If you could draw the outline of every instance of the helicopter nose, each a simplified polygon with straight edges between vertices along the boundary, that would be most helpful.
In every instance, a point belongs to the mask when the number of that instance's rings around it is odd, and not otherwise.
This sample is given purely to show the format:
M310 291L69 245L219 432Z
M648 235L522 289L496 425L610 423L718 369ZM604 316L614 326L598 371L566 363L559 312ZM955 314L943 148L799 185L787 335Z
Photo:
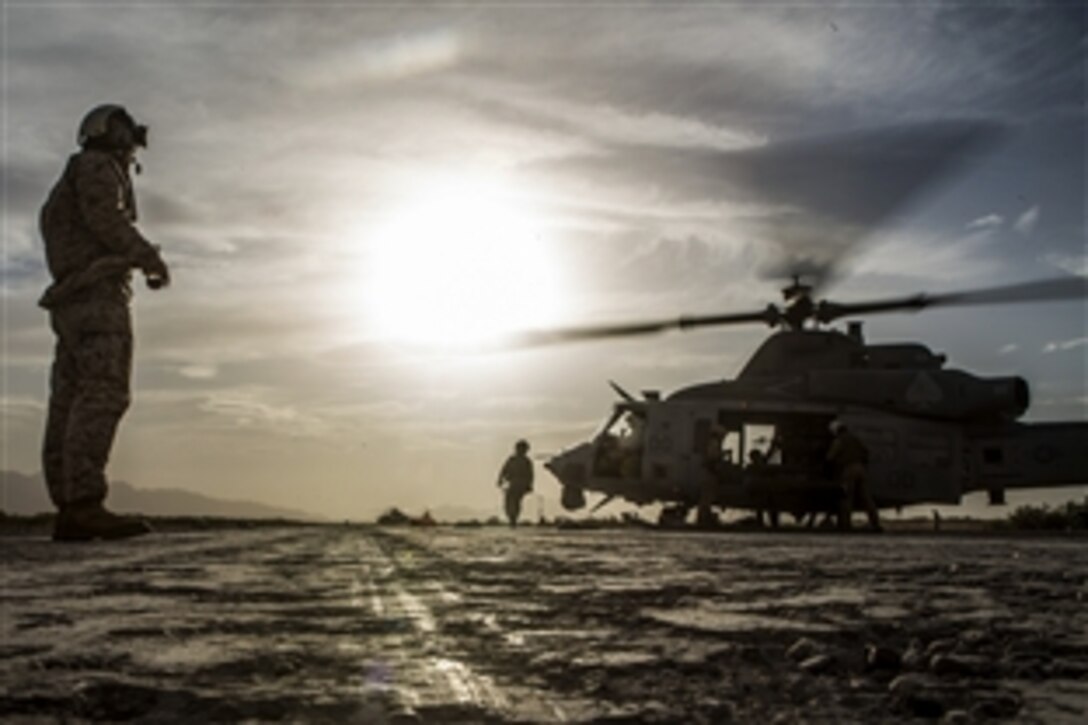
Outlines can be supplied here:
M567 511L577 511L585 506L585 482L589 478L590 464L593 459L593 443L582 443L554 457L543 465L558 479L562 489L562 495L560 502Z
M563 486L582 487L586 481L592 446L586 442L571 449L558 454L545 463L545 468L555 476Z
M586 504L584 489L591 460L593 447L588 443L583 443L550 459L544 466L559 480L562 489L561 504L567 511L574 511L583 508Z

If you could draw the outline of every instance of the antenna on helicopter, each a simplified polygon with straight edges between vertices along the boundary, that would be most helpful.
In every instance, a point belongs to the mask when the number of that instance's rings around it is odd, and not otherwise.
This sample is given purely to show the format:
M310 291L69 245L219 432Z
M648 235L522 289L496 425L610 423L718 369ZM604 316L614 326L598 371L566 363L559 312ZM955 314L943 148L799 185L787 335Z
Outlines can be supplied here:
M636 402L636 399L632 395L622 388L619 384L612 380L608 380L609 384L616 393L627 402Z

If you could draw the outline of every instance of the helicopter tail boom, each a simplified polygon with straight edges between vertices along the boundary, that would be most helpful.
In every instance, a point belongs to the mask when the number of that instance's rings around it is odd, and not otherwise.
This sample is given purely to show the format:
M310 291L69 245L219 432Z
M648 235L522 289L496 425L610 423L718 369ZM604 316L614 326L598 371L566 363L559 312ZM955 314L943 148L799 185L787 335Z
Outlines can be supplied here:
M969 431L966 438L970 459L971 480L964 491L987 490L992 493L1010 489L1042 488L1083 484L1088 486L1088 422L1063 422L1024 424L990 430Z

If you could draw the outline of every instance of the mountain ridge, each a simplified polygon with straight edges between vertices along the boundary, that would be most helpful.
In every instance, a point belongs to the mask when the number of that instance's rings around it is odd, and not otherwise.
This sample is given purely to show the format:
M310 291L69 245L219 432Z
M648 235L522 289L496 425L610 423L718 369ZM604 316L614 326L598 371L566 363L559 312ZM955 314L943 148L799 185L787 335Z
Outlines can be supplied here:
M123 481L113 481L110 486L107 502L110 509L120 512L137 512L150 516L212 516L230 518L324 520L321 516L296 509L273 506L248 500L224 499L177 488L157 489L138 488ZM9 470L0 471L0 511L12 515L30 515L54 511L41 473L27 474Z

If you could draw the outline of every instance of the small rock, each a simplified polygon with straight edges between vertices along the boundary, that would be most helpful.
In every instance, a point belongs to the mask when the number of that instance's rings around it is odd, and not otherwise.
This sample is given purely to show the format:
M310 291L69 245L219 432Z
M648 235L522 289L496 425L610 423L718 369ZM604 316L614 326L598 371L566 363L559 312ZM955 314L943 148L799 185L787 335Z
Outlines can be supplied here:
M796 700L803 699L805 695L810 689L810 680L804 674L797 672L789 672L785 674L785 682L783 690Z
M1048 652L1051 647L1051 643L1042 638L1029 636L1016 639L1005 645L1004 652L1006 656L1020 656L1044 658L1048 656Z
M948 710L942 719L942 723L946 723L948 725L966 725L971 722L971 718L968 712L960 709Z
M925 656L926 660L930 660L935 655L950 652L956 648L957 640L953 638L942 638L931 641L925 649Z
M961 633L958 638L959 642L967 649L976 649L992 641L992 637L989 632L981 629L969 629Z
M1013 679L1035 681L1040 681L1048 678L1042 666L1031 664L1020 664L1007 669Z
M1084 679L1088 678L1088 661L1067 659L1057 659L1052 662L1049 669L1056 677L1072 679Z
M674 721L677 714L664 703L656 700L649 700L642 704L638 713L638 722L661 723Z
M865 660L867 670L899 671L902 666L902 657L899 652L891 648L871 644L866 647Z
M819 645L814 641L807 637L802 637L787 649L786 656L793 661L798 662L808 659L818 654L820 649Z
M921 690L929 687L930 683L928 679L923 675L912 673L901 675L893 679L889 684L888 689L890 694L895 697L901 697Z
M800 668L806 672L815 675L822 674L832 669L836 662L833 656L826 654L819 654L807 658L799 664Z
M1015 717L1019 712L1022 706L1022 702L1017 696L1010 694L1000 694L984 699L976 703L971 710L971 715L976 719L982 720L991 719L1005 719Z
M1036 649L1026 649L1009 647L1005 649L1004 658L1007 661L1014 662L1019 664L1026 663L1030 663L1037 664L1051 660L1051 655L1045 651Z
M709 717L709 721L714 723L731 722L735 721L737 717L737 707L735 703L729 700L715 700L702 703L701 707Z
M916 717L934 719L941 717L945 713L946 708L938 693L929 690L925 690L906 697L902 700L901 707Z
M1048 672L1055 663L1050 655L1037 650L1008 647L1005 651L1005 655L999 663L999 668L1015 679L1034 680L1042 680L1048 676Z
M920 640L916 638L911 640L907 650L902 657L901 664L903 668L914 670L923 668L927 662L924 649Z
M763 666L770 665L770 660L764 652L762 648L758 646L746 645L738 649L737 654L740 660L746 663Z
M159 697L160 693L154 689L122 682L102 681L83 683L77 687L75 692L78 704L78 714L91 720L125 720L132 719L145 715L154 708Z
M892 702L895 709L909 714L915 717L930 718L939 718L946 712L945 695L932 680L923 675L914 673L907 673L899 676L892 680L888 687Z
M381 721L389 722L393 725L413 725L424 722L418 713L408 707L391 713L380 714L379 717Z
M988 676L996 673L996 666L988 659L982 656L949 654L939 654L932 657L929 664L929 669L935 674L942 676Z

